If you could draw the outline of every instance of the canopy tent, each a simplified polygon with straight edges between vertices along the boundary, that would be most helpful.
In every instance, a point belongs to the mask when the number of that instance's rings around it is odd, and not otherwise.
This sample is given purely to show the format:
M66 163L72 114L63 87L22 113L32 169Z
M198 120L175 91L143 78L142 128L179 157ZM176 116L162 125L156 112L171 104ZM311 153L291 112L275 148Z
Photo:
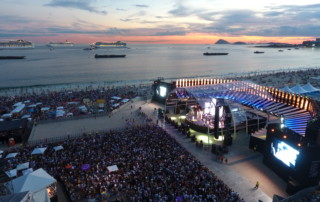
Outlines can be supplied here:
M26 192L17 193L9 195L1 196L0 197L0 202L29 202L31 197L32 198L33 198L32 193L26 191Z
M17 155L19 154L17 153L10 153L5 157L8 158L13 158Z
M38 154L44 154L44 153L47 148L45 147L43 148L36 148L32 151L31 155Z
M27 163L23 163L16 166L16 170L21 170L30 168L29 167L29 162L25 162Z
M307 91L302 88L300 84L297 84L297 85L291 88L291 90L295 93L300 94L307 93Z
M17 175L17 170L15 169L13 169L5 172L8 177L11 178L18 176Z
M280 90L290 93L295 93L286 85L285 87L280 89Z
M125 103L129 101L129 99L124 99L120 102Z
M308 92L311 92L309 93L314 92L320 91L320 89L314 87L314 85L313 87L309 81L306 85L302 86L302 88Z
M78 107L79 111L83 112L87 112L87 110L86 106L83 105Z
M28 191L32 192L33 194L34 201L39 201L48 202L50 201L47 190L46 188L56 183L56 180L51 176L44 170L41 168L33 172L26 175L24 175L15 179L11 181L12 183L13 193L17 193L21 192Z
M50 107L43 107L42 106L41 111L49 111L50 109Z
M33 172L33 169L31 168L27 169L22 171L23 175L26 175Z
M53 149L56 151L63 150L64 149L63 146L59 145L57 147L56 145Z
M65 115L65 111L61 110L56 110L56 118L61 117L63 117Z
M10 113L6 113L8 114L4 114L3 113L2 118L11 118L12 116L12 114Z
M112 97L111 98L111 99L116 100L121 100L123 98L115 96L114 96Z
M15 109L10 112L11 114L12 112L12 114L21 112L25 107L27 105L23 104L19 104L21 105L18 105Z
M14 104L13 107L17 107L22 104L22 102L18 102Z
M63 106L59 106L55 109L59 110L63 110L65 108Z
M113 172L118 171L118 169L117 165L111 165L113 166L108 166L107 168L109 172Z
M21 119L26 118L30 118L32 116L28 114L27 114L23 116L22 115Z

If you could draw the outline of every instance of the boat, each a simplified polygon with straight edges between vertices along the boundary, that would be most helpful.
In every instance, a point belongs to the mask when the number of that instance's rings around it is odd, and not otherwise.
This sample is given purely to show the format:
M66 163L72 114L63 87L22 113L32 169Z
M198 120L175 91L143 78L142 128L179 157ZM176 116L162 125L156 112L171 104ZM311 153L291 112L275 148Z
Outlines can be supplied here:
M207 52L202 54L206 56L217 55L228 55L228 53L218 52L211 53Z
M0 59L23 59L27 56L0 56Z
M50 42L46 45L49 47L73 47L74 45L74 43L67 41L63 42Z
M19 40L4 42L0 42L0 49L31 49L35 48L35 45L31 42L19 39Z
M254 51L255 54L259 54L264 53L264 51Z
M125 55L101 55L95 54L95 58L123 58L127 56Z
M277 51L282 52L284 51L280 49L280 50Z
M126 46L127 44L123 42L119 41L115 42L108 43L104 42L96 42L91 45L94 46L96 48L126 48Z
M95 50L96 48L95 47L91 45L91 46L84 48L82 49L85 50Z

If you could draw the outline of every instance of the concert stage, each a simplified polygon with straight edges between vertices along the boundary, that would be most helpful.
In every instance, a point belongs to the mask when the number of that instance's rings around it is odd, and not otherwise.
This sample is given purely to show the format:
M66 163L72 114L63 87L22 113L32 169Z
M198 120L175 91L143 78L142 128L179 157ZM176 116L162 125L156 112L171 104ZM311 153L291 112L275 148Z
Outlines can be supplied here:
M320 178L320 156L318 155L320 151L320 120L318 117L318 103L311 98L306 96L285 92L277 88L262 86L250 82L219 79L202 79L180 79L171 83L166 83L160 80L156 81L153 86L154 92L154 100L162 100L165 105L165 111L172 111L176 114L182 114L186 116L186 122L191 128L216 137L224 136L224 139L231 138L229 145L232 145L232 137L239 130L244 130L251 135L249 147L258 151L264 154L264 163L276 172L277 174L288 182L288 193L293 193L300 189L317 184Z

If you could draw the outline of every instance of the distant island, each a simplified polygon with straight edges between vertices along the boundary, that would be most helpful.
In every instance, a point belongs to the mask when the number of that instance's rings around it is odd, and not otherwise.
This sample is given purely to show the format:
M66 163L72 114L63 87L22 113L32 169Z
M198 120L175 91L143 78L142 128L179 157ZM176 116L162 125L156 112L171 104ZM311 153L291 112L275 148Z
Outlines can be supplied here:
M220 39L214 44L230 44L228 41L221 39Z
M241 41L233 43L235 45L245 45L247 43L243 42L239 42Z
M231 44L230 42L227 41L223 39L219 39L218 42L217 40L215 44ZM232 44L237 45L244 45L247 43L239 41L238 42L232 43Z

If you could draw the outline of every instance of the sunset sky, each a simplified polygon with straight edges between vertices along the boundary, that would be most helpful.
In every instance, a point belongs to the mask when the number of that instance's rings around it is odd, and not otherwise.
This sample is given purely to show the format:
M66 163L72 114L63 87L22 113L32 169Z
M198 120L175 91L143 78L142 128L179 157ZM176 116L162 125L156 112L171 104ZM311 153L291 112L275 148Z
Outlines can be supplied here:
M71 41L77 43L92 43L96 41L112 42L120 40L129 43L199 44L213 44L219 39L224 39L230 42L242 41L251 43L256 42L273 42L300 43L304 40L313 40L320 35L320 5L318 0L311 0L305 1L297 0L206 0L84 0L1 0L0 5L0 41L4 41L16 39L24 39L39 43L47 43L51 41Z

